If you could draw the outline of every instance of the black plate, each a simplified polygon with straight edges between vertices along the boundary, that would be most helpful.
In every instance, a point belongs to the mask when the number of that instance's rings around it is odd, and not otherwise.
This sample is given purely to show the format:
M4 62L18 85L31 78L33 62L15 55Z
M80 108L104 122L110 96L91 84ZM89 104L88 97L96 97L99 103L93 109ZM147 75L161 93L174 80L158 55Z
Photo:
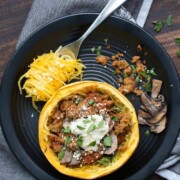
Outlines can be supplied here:
M91 51L92 47L101 45L103 50L103 54L110 56L118 52L122 52L127 60L130 61L132 56L137 54L136 48L139 43L143 46L143 53L141 54L142 58L146 59L148 68L154 67L159 79L163 80L163 93L165 96L168 107L167 117L168 121L166 130L162 133L158 135L151 134L147 137L145 134L147 127L140 126L140 142L136 151L127 163L121 168L115 172L103 178L122 179L126 178L133 179L142 179L152 174L168 155L173 146L177 136L179 128L180 108L180 85L177 73L171 60L163 48L159 45L157 41L141 28L131 23L116 17L109 17L100 27L95 30L83 44L80 53L80 57L87 68L85 70L84 79L102 81L108 82L117 88L117 75L112 74L113 70L109 62L107 66L103 66L95 62L95 55ZM70 177L63 175L55 170L48 162L40 150L38 143L38 119L39 113L33 109L30 99L26 99L24 94L20 96L17 84L19 77L27 71L28 65L32 62L33 58L51 50L55 50L60 45L64 45L80 37L93 21L97 15L95 14L79 14L56 20L37 31L23 43L19 49L15 53L8 65L4 74L1 89L1 122L5 137L11 149L19 161L36 177L40 179L71 179ZM108 44L112 47L108 50L103 40L108 37ZM134 104L137 109L139 103L137 99ZM143 55L144 51L148 53L147 57ZM44 106L40 102L39 106Z

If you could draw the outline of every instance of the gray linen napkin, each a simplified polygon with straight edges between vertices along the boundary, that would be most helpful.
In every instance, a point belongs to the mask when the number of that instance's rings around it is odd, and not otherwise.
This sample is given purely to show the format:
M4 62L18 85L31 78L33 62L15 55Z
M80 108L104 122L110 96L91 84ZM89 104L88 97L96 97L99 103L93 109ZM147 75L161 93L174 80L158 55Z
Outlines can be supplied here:
M32 7L19 38L17 45L17 47L34 31L40 27L48 22L57 18L65 16L70 14L74 14L82 12L89 12L93 13L100 12L109 0L65 0L34 0ZM8 179L19 180L30 180L34 179L19 163L16 159L12 154L7 145L0 126L0 167L1 171L0 175L0 179L4 180ZM168 179L174 179L172 180L180 179L180 163L179 165L180 159L180 136L174 148L169 157L160 167L160 168L155 172ZM127 2L124 6L116 11L114 15L122 17L134 22L138 16L139 10L142 4L142 0L132 0Z

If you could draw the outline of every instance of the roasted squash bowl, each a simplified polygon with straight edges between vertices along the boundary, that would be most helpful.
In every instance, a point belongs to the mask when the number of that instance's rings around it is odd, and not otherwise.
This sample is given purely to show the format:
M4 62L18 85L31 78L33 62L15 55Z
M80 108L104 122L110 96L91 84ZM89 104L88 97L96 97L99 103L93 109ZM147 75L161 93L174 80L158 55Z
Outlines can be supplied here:
M123 95L116 89L112 86L108 84L103 82L89 81L82 81L67 85L58 90L53 96L45 105L40 113L38 131L40 148L47 159L55 169L56 169L61 173L69 176L78 178L83 179L93 179L107 175L115 171L123 165L131 156L135 150L138 144L139 140L139 130L138 123L134 107L133 106L124 95ZM76 167L69 167L65 165L61 164L56 154L52 150L49 146L48 138L47 137L50 132L47 125L48 118L53 110L61 100L68 96L72 94L83 90L86 91L91 88L95 88L108 94L114 99L119 102L123 104L126 108L131 118L131 132L126 140L125 144L125 148L119 148L116 153L115 153L111 163L107 166L101 166L97 163Z

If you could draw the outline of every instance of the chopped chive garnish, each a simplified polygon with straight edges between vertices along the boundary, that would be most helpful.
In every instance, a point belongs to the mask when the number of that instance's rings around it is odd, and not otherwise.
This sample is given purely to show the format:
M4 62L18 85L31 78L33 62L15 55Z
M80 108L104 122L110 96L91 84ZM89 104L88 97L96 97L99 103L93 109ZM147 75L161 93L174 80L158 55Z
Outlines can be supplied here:
M106 45L108 41L108 38L105 38L104 41Z
M112 74L117 74L117 72L115 71L113 71Z
M81 126L77 125L77 128L81 130L84 130L85 128Z
M92 99L90 99L88 103L90 105L92 105L96 102Z
M134 65L131 65L132 70L133 68L133 73L136 73L136 69Z
M71 141L71 137L67 136L65 138L65 145L66 145L70 144L72 140Z
M89 119L86 119L82 121L84 122L82 123L87 124L91 122Z
M89 133L95 130L96 128L97 127L93 124L91 124L88 129L87 132Z
M112 144L112 140L111 136L106 136L103 141L103 144L106 146L110 147Z
M112 120L117 122L118 120L119 122L119 118L115 116L112 116L111 118Z
M94 46L93 48L91 48L92 53L94 53L96 49L95 48Z
M67 126L66 129L63 130L64 133L70 133L71 131L69 126Z
M136 77L135 81L138 82L140 81L139 76L136 76Z
M98 124L98 128L99 128L103 127L104 123L103 119L102 122L101 120Z
M111 163L112 159L111 157L102 157L99 162L100 165L105 167L109 165Z
M172 19L172 15L170 15L168 16L166 21L168 26L172 26L173 24Z
M151 84L152 83L148 82L144 85L144 87L147 92L151 92Z
M95 146L96 145L96 141L94 141L92 142L87 146Z
M62 160L65 154L65 152L62 148L58 154L58 159L61 160Z
M149 136L150 134L150 133L148 129L145 133L146 136Z
M153 68L148 72L151 74L156 76L158 74L155 73Z
M82 146L83 142L83 137L81 136L79 136L77 140L77 145L78 147Z

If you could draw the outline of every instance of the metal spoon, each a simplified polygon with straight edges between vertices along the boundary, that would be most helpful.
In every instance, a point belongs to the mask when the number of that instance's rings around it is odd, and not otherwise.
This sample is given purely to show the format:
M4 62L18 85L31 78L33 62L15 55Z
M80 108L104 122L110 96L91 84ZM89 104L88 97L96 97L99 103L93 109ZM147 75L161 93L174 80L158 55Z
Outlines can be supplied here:
M80 47L82 43L94 29L98 26L110 15L121 5L127 0L109 0L109 1L102 11L98 16L93 23L81 37L77 40L63 47L61 46L57 49L55 53L59 56L62 55L68 55L72 57L74 59L76 59L78 55Z

